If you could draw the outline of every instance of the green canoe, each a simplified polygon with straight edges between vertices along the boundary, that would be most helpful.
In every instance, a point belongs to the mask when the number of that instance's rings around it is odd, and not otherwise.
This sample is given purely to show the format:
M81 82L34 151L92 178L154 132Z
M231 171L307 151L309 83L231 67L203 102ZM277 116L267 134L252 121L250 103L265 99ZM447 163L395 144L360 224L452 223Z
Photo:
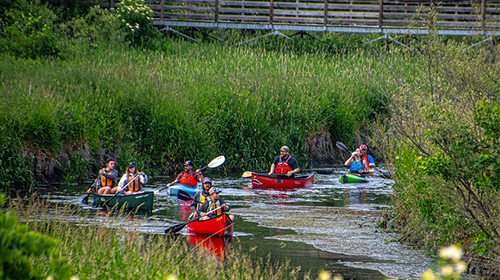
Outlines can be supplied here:
M365 183L370 181L366 178L368 177L359 176L354 174L344 174L339 177L339 182L342 183Z
M96 193L93 193L94 201L94 206L101 206L106 200L112 199L106 204L110 208L116 207L120 208L124 207L127 209L135 209L140 210L151 211L153 207L153 203L154 191L144 191L146 192L136 194L128 195L123 195L112 197L115 195L100 195Z

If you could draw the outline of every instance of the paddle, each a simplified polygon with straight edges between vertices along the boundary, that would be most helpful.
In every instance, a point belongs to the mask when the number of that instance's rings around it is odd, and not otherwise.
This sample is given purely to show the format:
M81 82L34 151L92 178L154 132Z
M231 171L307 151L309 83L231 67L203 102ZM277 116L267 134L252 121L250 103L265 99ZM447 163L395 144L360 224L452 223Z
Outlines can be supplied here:
M215 168L221 165L225 162L225 156L219 156L211 161L208 165L198 170L201 171L207 168ZM193 171L193 173L184 178L177 180L169 184L171 185L171 186L190 176L194 175L195 174ZM166 186L156 191L157 193L165 189L169 188L169 186Z
M177 198L185 201L193 200L196 202L200 202L198 201L193 199L195 198L192 197L186 192L182 190L179 190L178 195L177 193Z
M336 142L337 149L338 148L346 152L352 153L346 146L346 145L341 142ZM390 179L392 175L385 173L379 169L375 167L374 168L374 169L381 173L383 178Z
M91 185L91 189L89 193L82 199L82 203L87 204L88 204L88 200L91 193L94 191L97 180L100 178L100 173L99 175L95 180L93 184Z
M126 191L128 190L128 186L140 176L140 174L139 174L136 176L126 184L122 190L122 191ZM110 201L114 199L114 198L120 194L120 192L116 192L114 196L110 198L101 204L102 205L105 207L109 204Z
M249 171L245 171L242 175L242 176L240 177L245 178L251 177L252 174L256 172Z
M266 176L278 178L282 178L289 179L287 178L292 178L294 177L289 177L285 174L274 174L270 176L266 174ZM241 177L243 178L252 177L250 176L256 172L249 171L245 171L242 175Z
M202 217L201 216L195 219L191 220L190 220L184 223L178 224L168 228L165 230L165 234L174 234L180 231L181 230L190 223L198 220ZM213 212L217 211L223 207L219 207L215 209L205 214L207 214L207 215Z

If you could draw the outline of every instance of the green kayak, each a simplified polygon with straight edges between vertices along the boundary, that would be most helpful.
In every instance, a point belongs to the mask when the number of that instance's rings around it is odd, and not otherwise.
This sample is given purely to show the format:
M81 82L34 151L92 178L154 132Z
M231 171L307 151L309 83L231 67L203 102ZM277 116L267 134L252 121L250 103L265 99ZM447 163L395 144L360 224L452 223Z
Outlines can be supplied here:
M128 195L115 196L113 195L100 195L96 193L93 193L94 199L94 206L101 206L105 201L109 200L108 205L109 208L113 208L116 204L118 208L124 207L128 209L135 209L140 210L151 211L153 207L153 202L154 192L150 191L145 191L145 192Z
M360 176L353 174L344 174L339 177L339 182L342 183L364 183L369 182L367 178L367 177Z

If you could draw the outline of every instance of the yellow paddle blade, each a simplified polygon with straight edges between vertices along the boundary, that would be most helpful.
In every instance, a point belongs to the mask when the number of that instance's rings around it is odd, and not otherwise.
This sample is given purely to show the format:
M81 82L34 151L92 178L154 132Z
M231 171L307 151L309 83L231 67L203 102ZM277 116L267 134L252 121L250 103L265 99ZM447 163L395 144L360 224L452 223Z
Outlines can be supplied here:
M250 177L251 177L252 173L255 173L250 171L245 171L242 175L241 177L245 178Z

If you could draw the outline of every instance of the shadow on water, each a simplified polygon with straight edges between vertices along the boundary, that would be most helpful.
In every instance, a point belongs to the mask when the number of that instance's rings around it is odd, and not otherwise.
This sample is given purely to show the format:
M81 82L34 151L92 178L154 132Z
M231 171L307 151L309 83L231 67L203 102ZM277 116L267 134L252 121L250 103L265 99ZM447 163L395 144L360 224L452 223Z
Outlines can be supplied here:
M314 280L320 268L342 276L346 279L382 279L386 276L406 279L415 278L429 266L429 260L420 260L423 253L399 246L387 246L388 242L394 236L376 229L373 221L382 214L380 210L390 206L389 196L393 181L374 177L368 184L339 184L338 175L334 174L316 174L314 187L287 191L270 189L254 189L249 186L251 180L240 178L241 174L237 174L221 177L210 175L215 185L223 189L221 196L231 208L231 212L236 215L234 239L230 244L235 252L247 253L256 258L265 258L269 256L271 261L288 262L293 266L301 266L301 278L308 272ZM190 213L190 204L172 197L165 192L155 193L153 211L135 213L128 218L149 218L133 229L150 234L162 234L166 228L187 220ZM50 194L50 201L67 204L80 205L83 211L97 211L90 205L80 203L88 186L72 186L59 189ZM212 251L219 255L224 253L223 246L227 243L222 240L190 235L183 229L180 233L193 248L204 248ZM156 190L173 178L152 178L145 190ZM401 257L391 253L391 249L401 252Z

